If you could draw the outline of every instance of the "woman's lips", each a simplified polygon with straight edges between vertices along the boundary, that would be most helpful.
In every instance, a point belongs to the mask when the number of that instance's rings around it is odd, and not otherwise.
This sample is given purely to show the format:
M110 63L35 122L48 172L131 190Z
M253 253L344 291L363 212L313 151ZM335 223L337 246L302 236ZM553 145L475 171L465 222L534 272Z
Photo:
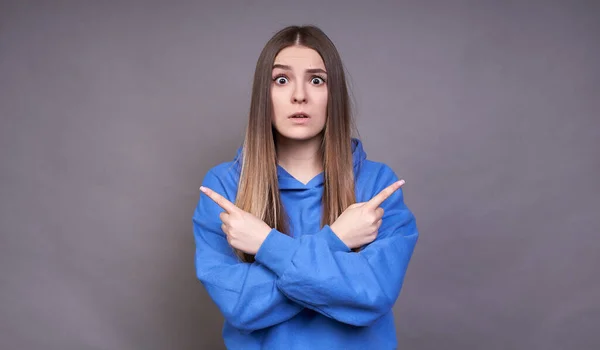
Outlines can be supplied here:
M295 113L289 116L288 118L301 119L306 119L311 117L307 114L302 112L297 112L299 113Z
M310 116L304 113L296 113L288 117L294 124L306 124L310 120Z

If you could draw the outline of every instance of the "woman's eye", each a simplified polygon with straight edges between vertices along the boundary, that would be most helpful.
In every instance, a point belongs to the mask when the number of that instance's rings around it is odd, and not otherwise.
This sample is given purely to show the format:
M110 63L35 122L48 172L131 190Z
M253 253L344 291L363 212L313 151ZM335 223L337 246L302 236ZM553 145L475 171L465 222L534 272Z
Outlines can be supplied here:
M311 84L318 85L323 84L325 82L323 78L317 77L313 77L311 81L313 83Z
M286 83L287 83L288 79L285 77L283 76L279 76L274 79L277 84L282 85Z

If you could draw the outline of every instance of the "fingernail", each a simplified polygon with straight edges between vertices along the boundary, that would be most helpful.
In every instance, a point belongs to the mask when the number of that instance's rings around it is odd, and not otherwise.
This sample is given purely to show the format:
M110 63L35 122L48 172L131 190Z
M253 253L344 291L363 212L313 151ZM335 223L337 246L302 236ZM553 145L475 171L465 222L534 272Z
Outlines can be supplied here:
M405 184L405 181L404 180L400 180L398 181L399 185L401 185Z
M198 189L200 189L200 191L205 192L206 188L202 186Z

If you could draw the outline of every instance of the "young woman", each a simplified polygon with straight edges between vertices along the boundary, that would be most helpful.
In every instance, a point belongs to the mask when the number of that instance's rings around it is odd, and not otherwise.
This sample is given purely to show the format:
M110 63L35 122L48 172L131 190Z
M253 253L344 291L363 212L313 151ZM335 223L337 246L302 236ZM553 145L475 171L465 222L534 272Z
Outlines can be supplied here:
M244 142L233 161L220 164L209 170L203 181L199 201L193 216L193 224L196 247L195 262L198 277L224 316L223 338L228 349L395 349L397 345L392 307L398 297L418 235L414 216L405 205L401 188L403 183L387 165L367 159L360 140L351 136L351 120L348 94L341 59L334 45L321 30L313 26L298 27L294 26L279 31L268 42L259 57L255 72L248 124Z

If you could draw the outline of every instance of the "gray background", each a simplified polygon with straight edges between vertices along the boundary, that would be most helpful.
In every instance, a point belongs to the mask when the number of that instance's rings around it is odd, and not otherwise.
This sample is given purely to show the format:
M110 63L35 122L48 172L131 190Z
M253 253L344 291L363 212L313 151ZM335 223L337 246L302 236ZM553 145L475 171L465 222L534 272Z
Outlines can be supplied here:
M321 26L339 48L350 76L360 134L370 158L388 163L406 181L405 199L418 218L421 236L395 311L401 349L600 349L599 199L600 159L600 7L598 1L331 1L327 2L235 1L139 1L4 1L0 5L0 349L221 349L222 317L195 277L191 218L202 177L211 166L231 159L242 140L255 61L266 40L284 25L312 23Z

